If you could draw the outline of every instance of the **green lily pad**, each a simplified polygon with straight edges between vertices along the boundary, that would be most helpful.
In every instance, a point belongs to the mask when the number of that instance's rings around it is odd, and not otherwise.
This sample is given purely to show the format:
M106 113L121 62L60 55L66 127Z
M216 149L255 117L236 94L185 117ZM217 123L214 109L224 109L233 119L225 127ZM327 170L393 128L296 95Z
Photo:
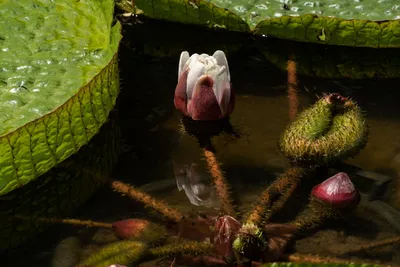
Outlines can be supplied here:
M34 180L75 153L96 134L107 119L109 111L113 109L119 90L118 68L116 55L121 37L119 22L112 26L114 1L110 0L71 1L31 0L9 1L0 1L0 153L0 195L4 195Z
M118 6L125 11L144 15L152 18L211 27L224 28L231 31L251 31L261 35L305 42L319 43L333 45L376 47L400 47L400 7L397 0L371 0L359 1L337 0L318 1L300 0L271 0L267 1L259 0L252 1L234 0L136 0L134 10L129 6L130 0L117 0Z

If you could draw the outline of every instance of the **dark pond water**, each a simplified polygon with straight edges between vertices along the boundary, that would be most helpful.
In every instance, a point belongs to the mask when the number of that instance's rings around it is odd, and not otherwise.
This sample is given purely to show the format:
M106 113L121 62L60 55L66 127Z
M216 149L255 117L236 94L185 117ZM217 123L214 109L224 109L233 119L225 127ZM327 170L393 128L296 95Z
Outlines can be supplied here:
M191 204L184 190L179 191L174 171L196 162L201 168L196 171L206 189L210 178L205 168L202 153L195 139L182 133L180 115L175 111L172 100L177 80L178 57L181 51L212 53L216 49L227 50L233 85L236 91L236 107L231 117L231 122L241 138L233 138L223 134L213 140L219 160L232 189L236 204L242 215L250 208L262 190L288 167L288 161L279 153L277 145L280 135L289 121L290 114L287 79L287 73L266 61L252 45L255 40L251 37L189 29L169 25L146 22L140 25L134 25L134 32L126 30L120 53L122 89L117 108L123 139L123 149L112 178L139 186L145 191L187 214L200 211L210 214L219 213L212 207L218 207L219 203L212 193L203 198L205 205L198 206ZM336 92L352 98L365 110L370 128L370 136L367 146L358 156L346 163L359 167L358 173L369 178L354 175L354 181L364 195L358 209L346 219L330 223L316 232L304 234L294 245L291 251L329 256L339 249L396 236L400 230L400 217L394 208L400 209L400 132L399 79L381 80L318 79L299 75L296 97L299 110L313 103L324 93ZM64 242L63 258L74 257L77 250L83 258L102 245L116 240L111 231L106 229L92 229L57 225L5 258L1 266L21 266L56 267L69 265L52 265L56 247L60 242ZM75 217L86 220L110 222L126 218L152 218L150 214L139 204L114 192L108 188L103 188L85 205L80 208ZM400 265L400 247L390 246L354 256L353 260L375 261ZM300 207L292 202L276 220L281 221L290 220ZM271 49L286 49L292 46L304 47L300 44L270 40ZM370 202L365 196L387 177L392 178L387 187L380 187ZM369 50L346 50L346 53L369 53ZM81 246L70 249L68 244L76 244L80 242ZM149 53L157 53L165 57L151 57Z

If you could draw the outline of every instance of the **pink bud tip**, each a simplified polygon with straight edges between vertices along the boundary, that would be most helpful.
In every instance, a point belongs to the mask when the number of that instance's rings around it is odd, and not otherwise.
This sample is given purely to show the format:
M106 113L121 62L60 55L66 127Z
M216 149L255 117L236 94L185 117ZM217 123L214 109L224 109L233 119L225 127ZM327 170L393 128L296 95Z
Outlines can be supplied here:
M139 219L128 219L124 220L115 222L112 224L112 228L116 237L120 238L121 239L129 239L138 237L149 224L149 222L145 220Z
M360 201L360 197L359 193L351 181L348 175L343 172L341 172L329 178L320 184L316 185L312 190L311 195L318 200L327 204L335 208L344 208L357 205Z

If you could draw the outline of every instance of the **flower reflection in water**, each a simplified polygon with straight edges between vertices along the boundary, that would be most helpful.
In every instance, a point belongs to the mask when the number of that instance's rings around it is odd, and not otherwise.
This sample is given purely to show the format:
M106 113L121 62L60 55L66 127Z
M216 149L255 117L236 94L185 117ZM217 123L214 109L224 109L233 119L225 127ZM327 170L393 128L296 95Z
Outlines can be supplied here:
M180 192L183 190L190 201L190 203L196 206L204 206L209 208L220 209L220 204L218 198L216 194L215 186L210 185L206 184L211 181L211 178L207 171L202 169L200 165L195 163L180 165L174 164L174 169L177 186Z

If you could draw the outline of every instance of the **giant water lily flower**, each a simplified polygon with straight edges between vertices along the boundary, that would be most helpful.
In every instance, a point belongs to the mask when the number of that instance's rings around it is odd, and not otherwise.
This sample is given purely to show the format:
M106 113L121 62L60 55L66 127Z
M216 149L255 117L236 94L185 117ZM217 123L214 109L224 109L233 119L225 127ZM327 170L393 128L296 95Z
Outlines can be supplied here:
M180 57L178 75L178 83L175 90L174 101L175 107L186 116L190 117L194 120L201 120L205 121L216 120L226 117L233 111L234 105L234 95L231 88L229 67L224 51L218 50L211 56L204 54L198 54L196 53L189 57L189 53L186 51L182 52Z

